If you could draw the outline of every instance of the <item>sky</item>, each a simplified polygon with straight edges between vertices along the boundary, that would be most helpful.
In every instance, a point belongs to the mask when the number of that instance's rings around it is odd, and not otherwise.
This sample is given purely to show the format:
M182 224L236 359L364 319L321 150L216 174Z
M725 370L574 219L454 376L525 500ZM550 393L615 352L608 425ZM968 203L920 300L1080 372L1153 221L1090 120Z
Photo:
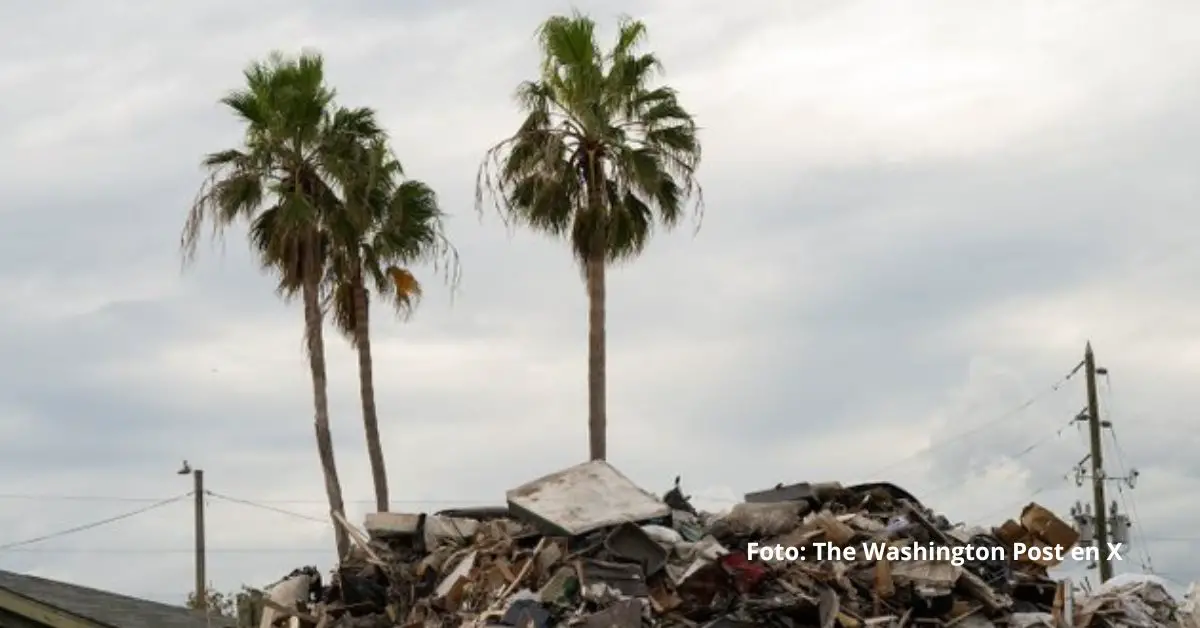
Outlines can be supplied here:
M1086 433L1073 419L1087 402L1081 373L1065 381L1091 340L1097 356L1108 475L1138 474L1135 488L1112 481L1108 491L1137 524L1119 573L1152 569L1181 586L1200 577L1200 462L1193 410L1200 402L1200 253L1193 245L1200 194L1200 5L1185 1L814 1L623 0L574 4L600 21L607 39L622 12L644 20L669 82L702 126L704 221L655 235L644 256L609 272L609 460L647 490L666 491L677 474L702 508L725 509L747 492L783 482L888 480L955 520L997 525L1034 500L1063 513L1090 493L1073 472L1086 453ZM180 461L206 472L207 579L220 591L269 584L301 565L332 569L335 555L311 425L312 400L298 305L279 302L237 230L182 269L177 245L184 218L203 179L201 156L239 143L240 126L216 101L239 84L243 67L275 50L318 49L341 104L376 108L408 173L436 190L462 263L462 281L453 292L431 268L415 268L427 291L419 311L405 323L376 308L373 333L377 398L395 511L503 504L505 490L586 458L586 298L567 246L542 235L507 230L495 212L474 208L474 176L486 149L517 129L514 87L539 69L534 28L573 5L547 0L502 5L471 1L66 1L0 5L0 315L0 517L0 547L146 508L192 490ZM193 585L192 499L184 498L102 526L0 550L0 567L179 604ZM327 328L332 427L349 518L358 523L373 504L353 352Z

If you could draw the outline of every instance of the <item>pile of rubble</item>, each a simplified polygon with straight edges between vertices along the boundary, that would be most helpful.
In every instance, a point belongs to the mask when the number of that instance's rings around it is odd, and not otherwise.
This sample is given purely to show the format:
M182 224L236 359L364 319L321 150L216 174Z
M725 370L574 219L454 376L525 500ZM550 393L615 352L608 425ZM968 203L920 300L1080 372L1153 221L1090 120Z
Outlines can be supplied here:
M1111 579L1078 603L1075 617L1085 626L1100 621L1113 626L1200 628L1200 615L1197 611L1196 586L1194 582L1187 592L1182 604L1177 603L1168 590L1167 582L1156 576L1137 574L1122 574Z
M1046 575L1057 560L1011 559L1013 546L1070 548L1079 540L1075 530L1040 505L1028 504L1018 518L991 529L953 525L897 486L882 483L848 486L832 483L782 486L749 495L725 515L697 513L677 486L661 498L642 490L606 462L595 461L569 468L507 492L508 507L450 511L434 514L375 513L366 516L366 535L342 519L356 546L325 585L315 567L299 570L270 590L259 628L275 625L360 628L458 626L637 628L645 625L720 628L759 626L842 628L902 626L1181 626L1157 591L1117 592L1076 601L1069 582L1057 582ZM780 556L760 551L777 546L798 548ZM995 549L963 557L964 547Z

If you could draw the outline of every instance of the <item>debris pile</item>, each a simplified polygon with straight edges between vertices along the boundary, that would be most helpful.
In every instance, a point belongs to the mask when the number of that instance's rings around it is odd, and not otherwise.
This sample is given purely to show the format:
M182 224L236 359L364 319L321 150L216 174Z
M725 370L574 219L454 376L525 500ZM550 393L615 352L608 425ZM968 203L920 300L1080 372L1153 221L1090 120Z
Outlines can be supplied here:
M315 568L298 570L270 591L259 627L284 625L355 628L466 626L637 628L645 625L717 628L756 626L843 628L902 626L1042 626L1169 625L1155 594L1118 591L1076 602L1069 583L1052 581L1046 570L1058 564L1053 556L1012 558L1015 545L1071 548L1079 539L1075 530L1038 504L1029 504L1017 518L991 529L954 525L898 487L885 483L844 486L838 483L784 485L748 495L726 515L698 513L677 486L661 498L639 488L609 464L595 461L562 470L507 492L507 507L446 511L437 514L375 513L366 516L366 534L341 519L356 545L324 586ZM964 547L994 549L963 556ZM797 549L772 553L774 547Z
M1151 576L1119 577L1107 582L1095 593L1079 604L1077 615L1084 626L1092 623L1094 618L1113 626L1133 626L1146 627L1169 626L1187 626L1177 604L1168 591L1164 583Z

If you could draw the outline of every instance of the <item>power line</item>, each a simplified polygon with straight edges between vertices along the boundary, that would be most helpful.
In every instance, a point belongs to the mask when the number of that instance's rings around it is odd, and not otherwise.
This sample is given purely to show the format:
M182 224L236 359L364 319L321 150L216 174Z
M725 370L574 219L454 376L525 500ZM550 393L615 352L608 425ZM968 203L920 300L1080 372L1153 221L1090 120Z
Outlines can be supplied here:
M1017 452L1006 457L1010 460L1018 460L1028 455L1042 446L1060 437L1074 423L1073 419L1065 425L1046 436L1033 442ZM953 488L961 487L962 483L961 480L955 480L940 487L932 491L924 492L926 499L930 496L937 495Z
M39 548L20 547L4 550L8 553L39 554L89 554L143 555L194 554L194 548L150 548L138 547L94 548ZM216 548L208 547L205 552L210 554L255 555L326 552L330 549L326 547L266 547ZM1200 536L1171 536L1141 535L1141 541L1156 543L1191 543L1200 542ZM1025 504L1050 489L1063 488L1052 486L1040 487L1017 502L1011 502L1004 507L985 513L986 518ZM975 519L984 520L980 517Z
M871 476L877 476L914 460L950 443L957 441L981 432L1024 411L1045 397L1058 391L1082 369L1084 362L1081 361L1069 372L1049 387L1042 390L1020 404L990 420L948 439L933 443L907 456L869 474Z
M59 494L0 493L0 499L39 501L67 501L154 503L168 498L156 497L78 495ZM458 500L441 498L443 499L391 499L388 503L397 504L429 504L466 506L481 505L492 505L504 500L490 500L472 499ZM254 499L257 504L328 504L327 500L313 499ZM345 500L346 504L376 504L375 500L361 499L363 500Z
M1105 376L1109 422L1109 434L1121 474L1125 478L1130 478L1129 466L1125 463L1126 457L1115 430L1115 423L1112 419L1113 395L1113 390L1109 374L1106 371ZM1121 503L1133 516L1133 525L1135 536L1145 541L1145 537L1140 515L1138 511L1136 498L1132 494L1132 490L1127 497L1122 481L1118 481L1116 485ZM1144 556L1146 570L1154 573L1152 556L1144 542L1138 544L1140 553Z
M1124 483L1129 476L1122 453L1110 420L1109 425L1109 439L1117 456L1118 467L1122 476L1115 484L1118 494L1118 499L1124 509L1133 515L1132 525L1135 544L1142 561L1144 569L1153 572L1153 562L1148 549L1144 543L1136 543L1138 539L1145 541L1140 519L1133 496L1125 491Z
M327 525L331 522L327 519L272 506L269 502L265 502L234 497L210 491L205 491L208 496L232 503L260 509L291 517ZM733 500L727 497L703 496L692 495L693 498L699 498L736 503L741 500ZM448 503L462 504L461 500Z
M1106 370L1104 374L1106 398L1106 414L1108 418L1108 432L1122 477L1126 479L1130 478L1129 466L1125 462L1126 457L1115 430L1115 423L1112 419L1114 400L1113 388L1111 382L1111 377ZM1133 530L1135 537L1140 538L1144 541L1144 531L1137 508L1136 498L1131 494L1127 495L1123 485L1123 481L1118 481L1116 485L1120 502L1125 509L1133 515ZM1154 571L1152 556L1144 543L1137 543L1139 551L1144 561L1143 567L1150 572Z
M148 506L107 518L56 532L20 541L0 545L0 551L4 551L87 530L130 518L181 500L192 495L191 491L175 497L159 501Z
M1031 502L1037 496L1050 491L1060 490L1067 487L1066 483L1069 479L1069 476L1064 474L1056 479L1056 481L1041 485L1018 502L1011 502L1000 508L996 508L978 517L973 518L976 520L985 520L998 514L1010 511L1016 507L1025 505ZM1058 484L1058 482L1063 482L1063 484Z
M168 498L154 497L131 497L109 496L81 495L36 494L0 493L0 499L39 501L75 501L98 502L119 502L150 503L162 501Z
M168 554L191 554L195 553L195 548L150 548L127 547L123 548L15 548L7 551L13 553L44 554L149 554L153 555ZM205 548L207 554L270 554L327 552L330 548L297 547L299 548Z
M228 496L211 491L204 491L208 496L232 503L256 508L299 519L320 523L324 525L331 524L328 519L320 518L252 501Z
M15 493L0 493L0 499L39 501L123 502L136 503L155 503L173 498L155 497L55 494ZM475 506L491 506L502 505L505 499L486 500L477 498L463 499L430 498L428 499L390 499L388 503L398 505L430 505L468 507ZM241 498L257 505L327 505L329 501L321 499L303 499ZM741 501L725 495L694 494L690 495L695 498L734 503ZM345 504L376 504L375 499L361 499L359 500L344 500Z

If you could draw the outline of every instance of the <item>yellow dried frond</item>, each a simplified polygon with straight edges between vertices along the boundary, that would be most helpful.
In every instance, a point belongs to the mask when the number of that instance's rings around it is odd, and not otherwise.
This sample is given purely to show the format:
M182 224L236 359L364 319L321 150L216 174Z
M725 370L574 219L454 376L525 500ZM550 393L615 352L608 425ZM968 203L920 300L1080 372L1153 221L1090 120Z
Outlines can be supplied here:
M402 300L407 300L421 296L422 292L422 288L419 282L411 272L407 269L393 266L388 268L387 272L393 283L398 298Z

